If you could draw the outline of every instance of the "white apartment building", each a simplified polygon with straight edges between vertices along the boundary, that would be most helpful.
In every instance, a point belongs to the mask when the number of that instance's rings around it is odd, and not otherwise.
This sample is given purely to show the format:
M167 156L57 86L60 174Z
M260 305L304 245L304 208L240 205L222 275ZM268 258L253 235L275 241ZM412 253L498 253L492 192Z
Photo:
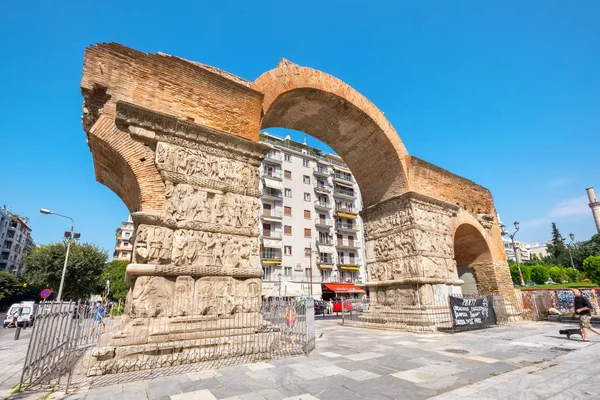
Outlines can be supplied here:
M525 262L531 260L530 244L526 242L515 241L515 245L517 252L519 256L519 262ZM515 253L513 247L511 239L507 238L503 238L503 242L506 254L508 260L517 261L515 257Z
M33 250L34 243L31 234L31 229L28 225L27 219L11 213L6 208L0 209L0 242L3 246L0 250L0 270L9 272L19 276L23 274L24 270L23 258Z
M362 207L360 192L351 172L338 156L324 155L319 150L288 139L281 139L268 134L261 134L261 141L272 146L260 169L261 209L260 221L261 225L261 261L264 273L263 280L263 297L285 297L311 295L315 298L364 293L360 287L366 282L362 221L358 214Z
M130 241L134 231L134 225L130 215L129 214L128 220L122 222L120 227L116 231L116 242L114 251L113 256L113 260L131 261L133 247Z

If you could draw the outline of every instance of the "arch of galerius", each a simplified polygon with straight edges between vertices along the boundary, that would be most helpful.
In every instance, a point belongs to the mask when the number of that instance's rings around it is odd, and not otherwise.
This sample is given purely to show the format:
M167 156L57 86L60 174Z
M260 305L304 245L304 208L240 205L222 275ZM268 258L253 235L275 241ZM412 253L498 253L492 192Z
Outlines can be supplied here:
M95 45L86 50L81 88L84 97L83 124L94 161L96 179L114 191L130 209L135 226L133 259L126 272L130 287L126 314L117 333L101 339L107 345L94 354L98 361L97 373L115 372L118 359L131 361L142 354L147 358L150 344L160 343L164 353L171 347L196 350L203 345L190 339L231 335L231 330L218 333L220 320L228 320L241 331L268 332L268 325L259 317L262 270L258 254L259 166L269 147L258 140L261 128L282 127L303 131L328 144L342 157L352 171L363 195L369 289L374 313L383 308L426 310L438 297L462 291L456 262L473 269L478 293L514 294L491 194L481 186L408 154L403 142L382 112L357 91L331 75L284 61L252 82L218 69L165 54L147 54L114 43ZM192 323L196 334L187 332L184 340L177 333ZM474 245L486 255L479 258L472 254ZM152 327L161 320L160 333Z

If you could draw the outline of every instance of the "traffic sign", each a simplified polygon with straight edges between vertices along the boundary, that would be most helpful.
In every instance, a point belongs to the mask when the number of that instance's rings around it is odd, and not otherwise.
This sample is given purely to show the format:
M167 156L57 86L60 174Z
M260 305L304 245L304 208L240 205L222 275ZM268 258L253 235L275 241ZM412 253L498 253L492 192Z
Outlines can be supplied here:
M40 292L40 296L44 299L48 298L52 293L52 292L49 288L45 288Z

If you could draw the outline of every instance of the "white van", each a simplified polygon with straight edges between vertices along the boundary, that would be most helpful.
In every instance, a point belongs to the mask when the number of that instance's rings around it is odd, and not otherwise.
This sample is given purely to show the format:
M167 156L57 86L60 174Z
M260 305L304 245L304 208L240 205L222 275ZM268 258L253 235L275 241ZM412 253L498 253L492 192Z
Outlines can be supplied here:
M19 316L17 320L19 326L24 326L27 321L29 327L33 326L35 315L39 306L32 301L27 302L15 303L8 310L4 320L3 326L5 327L13 321L13 314L19 310L19 308L22 308L21 314Z

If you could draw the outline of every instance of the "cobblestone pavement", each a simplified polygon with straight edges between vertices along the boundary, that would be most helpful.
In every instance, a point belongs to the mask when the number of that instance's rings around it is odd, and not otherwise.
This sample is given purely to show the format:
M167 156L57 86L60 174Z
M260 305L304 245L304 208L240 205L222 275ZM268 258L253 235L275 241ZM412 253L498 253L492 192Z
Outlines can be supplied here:
M215 370L194 371L147 380L95 387L66 396L61 393L53 393L47 399L163 399L167 400L210 399L244 400L385 399L499 399L553 399L600 398L600 364L594 362L600 355L600 342L583 343L577 340L567 340L558 334L559 324L524 322L501 327L457 334L419 334L361 329L339 326L336 321L319 321L317 325L317 345L315 351L308 356L226 367ZM44 393L26 393L14 398L40 398Z

